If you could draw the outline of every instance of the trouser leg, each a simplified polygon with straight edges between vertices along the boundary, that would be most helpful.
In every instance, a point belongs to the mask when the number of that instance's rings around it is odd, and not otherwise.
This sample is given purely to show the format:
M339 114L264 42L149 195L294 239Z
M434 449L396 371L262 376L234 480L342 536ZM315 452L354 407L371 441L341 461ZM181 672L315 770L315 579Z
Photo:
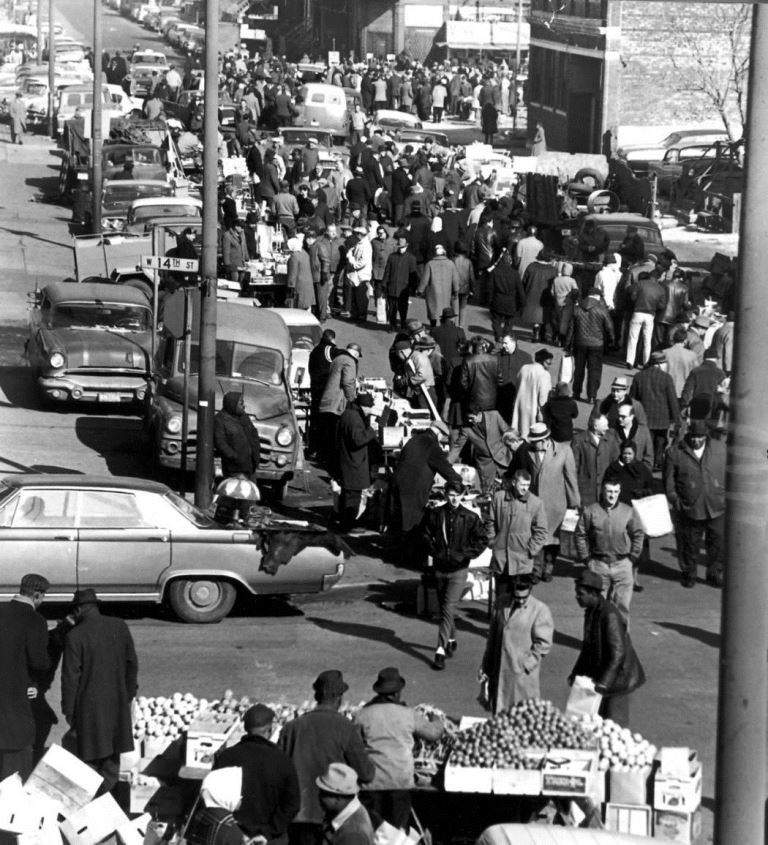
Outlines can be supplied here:
M637 345L640 335L642 324L642 315L638 314L633 314L629 324L629 331L627 345L626 361L631 366L635 365Z
M648 314L642 314L643 332L643 358L642 362L643 366L647 364L650 358L652 345L652 338L654 326L654 320L652 315Z
M585 374L587 358L587 348L582 346L576 346L574 349L574 366L573 389L573 395L577 397L581 395Z
M587 397L593 400L597 398L600 387L603 363L603 347L589 347L587 354Z
M409 308L409 292L406 288L398 297L398 309L400 320L400 324L401 328L404 327L406 322Z
M662 464L663 458L667 443L667 428L655 429L651 430L653 442L654 458L654 469L660 469Z
M725 515L707 521L705 531L705 545L708 559L707 568L707 577L720 576L723 571L724 516Z
M599 714L605 718L609 718L622 727L629 727L629 694L626 695L617 695L604 698L599 709Z
M440 623L438 631L438 648L446 649L448 640L455 640L455 619L456 607L462 595L467 579L468 569L464 568L456 572L448 573L436 573L437 589L440 613Z
M677 522L679 564L683 575L696 578L699 550L704 534L706 521L693 520L679 515Z

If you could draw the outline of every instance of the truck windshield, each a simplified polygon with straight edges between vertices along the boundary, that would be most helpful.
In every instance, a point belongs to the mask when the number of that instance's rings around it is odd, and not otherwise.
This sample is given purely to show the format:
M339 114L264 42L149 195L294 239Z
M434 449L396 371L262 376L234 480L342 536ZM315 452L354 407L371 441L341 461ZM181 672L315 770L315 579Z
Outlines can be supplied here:
M117 303L113 304L97 303L62 303L56 306L51 317L51 326L57 328L106 328L139 331L148 331L151 324L151 317L149 309L134 305Z
M281 353L273 349L232 341L216 340L216 376L255 381L269 386L281 387L283 378L283 359ZM191 358L193 375L199 373L199 347L194 343Z

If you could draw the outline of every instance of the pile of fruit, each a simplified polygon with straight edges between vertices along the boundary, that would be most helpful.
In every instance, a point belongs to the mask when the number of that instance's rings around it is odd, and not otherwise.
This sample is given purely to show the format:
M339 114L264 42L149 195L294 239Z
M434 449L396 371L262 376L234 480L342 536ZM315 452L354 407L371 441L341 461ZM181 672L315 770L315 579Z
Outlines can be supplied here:
M532 699L519 703L483 723L479 723L455 736L450 762L458 766L473 766L485 768L535 768L539 763L525 753L527 749L544 749L554 748L585 749L594 747L594 735L585 729L579 721L565 716L550 701Z
M585 731L594 735L600 755L599 760L599 768L604 771L609 769L622 772L638 771L652 764L658 749L639 734L621 726L609 719L598 716L584 718L581 723Z
M133 734L135 740L166 738L172 740L178 738L184 732L199 713L208 709L209 704L206 699L199 699L191 693L184 694L177 692L169 697L150 697L140 696L135 701L133 717Z

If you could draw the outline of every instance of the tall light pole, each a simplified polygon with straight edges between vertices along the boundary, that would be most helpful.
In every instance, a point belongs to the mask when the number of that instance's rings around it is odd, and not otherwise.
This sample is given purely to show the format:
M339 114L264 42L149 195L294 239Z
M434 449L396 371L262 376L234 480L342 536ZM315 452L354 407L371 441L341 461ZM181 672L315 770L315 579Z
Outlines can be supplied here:
M726 484L726 566L722 605L715 804L715 842L719 845L764 842L766 814L766 710L768 703L768 669L766 662L768 619L765 610L768 599L768 569L765 565L768 470L768 397L762 365L768 355L768 336L761 316L768 307L768 291L761 280L764 274L764 199L768 190L768 170L764 165L768 152L768 10L761 4L754 4L748 92L745 187L741 214L735 348Z
M37 59L38 63L42 63L43 45L43 23L42 18L43 0L37 0Z
M54 5L53 0L49 0L48 5L48 90L48 136L55 139L56 127L54 119L55 73L55 41L54 18Z
M195 503L201 507L206 507L211 503L213 479L213 437L216 379L215 367L217 308L216 302L217 284L218 164L218 0L206 0L204 90L203 217L203 232L201 272L199 363L196 452Z
M102 33L102 0L94 0L93 21L93 97L91 139L91 182L92 186L91 205L92 232L96 233L101 232L102 225L101 214L102 172L102 82L101 75Z

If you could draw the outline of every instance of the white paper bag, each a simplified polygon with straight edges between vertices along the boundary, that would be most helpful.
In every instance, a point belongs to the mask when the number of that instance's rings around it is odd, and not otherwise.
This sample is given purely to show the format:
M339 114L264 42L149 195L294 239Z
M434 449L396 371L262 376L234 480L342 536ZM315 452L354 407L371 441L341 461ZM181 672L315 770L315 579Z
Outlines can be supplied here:
M572 356L564 353L561 358L560 367L558 378L558 382L564 382L569 383L573 380L574 370L574 360Z
M646 536L650 538L657 538L673 532L673 526L670 514L668 501L664 494L657 494L632 501L634 516Z
M382 324L387 324L386 305L386 299L383 297L376 297L376 315L377 323Z
M565 715L574 717L595 716L598 712L602 699L602 695L596 692L593 680L586 676L576 676L573 681L565 711Z

